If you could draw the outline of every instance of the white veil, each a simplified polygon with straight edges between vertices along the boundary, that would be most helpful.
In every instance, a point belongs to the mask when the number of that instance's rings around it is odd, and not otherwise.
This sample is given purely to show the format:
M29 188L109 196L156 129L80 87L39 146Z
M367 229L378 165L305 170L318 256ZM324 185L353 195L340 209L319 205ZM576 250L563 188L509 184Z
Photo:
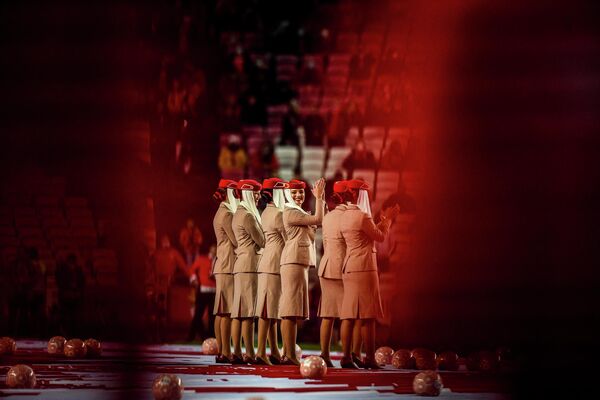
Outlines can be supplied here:
M283 211L286 204L286 197L284 191L288 189L273 189L273 202L276 207L280 210Z
M357 202L357 206L365 213L370 217L372 217L372 215L368 191L360 188Z
M227 197L227 202L224 202L225 206L233 213L235 213L239 204L239 200L235 198L234 193L234 189L232 188L228 188L226 189Z
M241 190L242 196L242 200L239 204L242 206L252 214L253 214L260 225L261 223L261 217L256 205L254 198L253 190Z

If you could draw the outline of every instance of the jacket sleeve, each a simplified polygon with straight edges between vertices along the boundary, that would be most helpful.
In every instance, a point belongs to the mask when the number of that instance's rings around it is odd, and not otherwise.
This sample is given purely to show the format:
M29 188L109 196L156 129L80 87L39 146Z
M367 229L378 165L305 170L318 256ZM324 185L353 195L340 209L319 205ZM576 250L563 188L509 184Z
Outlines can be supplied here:
M225 215L227 215L223 222L223 229L229 240L230 240L234 247L237 247L237 240L236 240L232 225L233 215L233 214L228 213Z
M323 217L324 205L324 201L321 199L316 199L316 210L315 215L308 215L301 212L297 210L293 210L287 214L287 224L294 226L300 226L321 225Z
M369 238L375 241L382 242L387 234L391 223L387 220L380 222L379 225L375 225L372 218L365 214L363 217L362 229Z
M245 221L244 226L247 230L253 241L260 247L264 248L265 244L265 238L264 233L256 220L252 214L248 213L245 217Z
M283 213L278 213L278 215L276 219L276 228L278 232L286 243L287 240L287 236L285 228L283 221Z

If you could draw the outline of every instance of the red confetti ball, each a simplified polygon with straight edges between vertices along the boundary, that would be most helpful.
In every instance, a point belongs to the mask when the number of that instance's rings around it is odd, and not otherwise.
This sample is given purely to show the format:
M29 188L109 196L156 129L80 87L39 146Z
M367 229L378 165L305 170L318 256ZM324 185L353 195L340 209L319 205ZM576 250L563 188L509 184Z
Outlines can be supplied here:
M443 386L442 381L440 376L437 372L429 370L418 373L415 377L413 381L413 390L417 395L426 396L439 396L440 393Z
M65 356L72 358L78 358L85 357L87 353L87 349L85 343L80 339L74 338L76 339L71 339L66 342L64 348L64 352Z
M416 368L422 370L434 370L437 368L437 364L436 360L437 356L436 353L428 349L422 348L417 348L412 351L412 355L415 359Z
M87 350L87 356L93 358L102 356L101 355L102 350L101 343L97 340L92 338L88 338L84 343Z
M377 349L375 353L375 360L377 364L382 365L387 365L392 364L392 359L394 352L394 350L389 347L385 346Z
M412 355L410 350L405 349L401 349L396 351L393 355L392 360L392 364L395 368L402 369L415 369L416 367L415 359Z
M48 342L47 347L47 351L49 354L56 355L60 355L64 354L64 348L66 341L65 337L59 336L53 336Z
M35 387L36 383L36 377L34 372L32 368L26 365L15 365L9 369L6 379L6 385L11 388L31 388Z
M327 366L325 362L321 357L317 356L310 356L304 359L303 359L300 365L300 371L301 375L305 378L312 379L319 379L325 376L327 372Z
M177 376L172 374L163 374L154 379L152 390L155 400L178 400L182 398L183 386L181 379Z
M203 354L208 355L215 355L219 354L219 351L217 342L216 338L208 338L203 341L202 346L202 350Z
M17 348L16 341L13 339L9 337L1 337L0 340L0 355L8 355L13 354L15 353Z
M456 371L459 367L458 361L458 357L457 353L451 351L447 351L441 353L437 358L438 369L443 370Z

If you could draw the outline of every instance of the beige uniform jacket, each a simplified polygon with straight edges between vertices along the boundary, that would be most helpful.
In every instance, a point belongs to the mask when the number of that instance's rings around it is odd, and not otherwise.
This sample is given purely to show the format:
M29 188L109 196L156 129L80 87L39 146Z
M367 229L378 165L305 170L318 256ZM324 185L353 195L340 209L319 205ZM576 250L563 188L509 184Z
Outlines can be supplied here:
M213 273L232 273L235 260L235 249L237 246L237 242L232 227L233 213L227 208L225 204L221 203L217 211L213 220L213 224L217 245L216 261L214 267Z
M258 272L265 273L280 274L280 265L281 255L285 244L286 236L283 220L283 212L272 203L267 205L261 216L262 226L266 241L265 247L258 266Z
M383 221L377 226L374 224L373 219L363 212L355 205L348 205L347 211L344 211L340 226L341 232L346 244L346 251L343 268L343 273L371 271L377 270L376 255L376 251L373 245L375 241L383 241L389 229L390 224L389 220Z
M237 210L234 215L232 221L232 226L237 242L236 255L237 257L234 266L233 273L250 272L256 272L261 253L265 243L265 238L261 226L253 215L242 206L238 206Z
M346 252L346 244L341 233L341 223L344 213L347 208L345 204L340 204L333 210L323 217L322 230L324 253L318 269L318 276L330 279L342 279L342 272L343 264Z
M324 201L319 198L316 202L316 211L315 215L306 214L292 207L286 207L283 213L283 221L287 238L281 257L280 265L292 264L296 264L308 266L311 265L310 248L314 241L316 226L320 225L322 221L324 212Z

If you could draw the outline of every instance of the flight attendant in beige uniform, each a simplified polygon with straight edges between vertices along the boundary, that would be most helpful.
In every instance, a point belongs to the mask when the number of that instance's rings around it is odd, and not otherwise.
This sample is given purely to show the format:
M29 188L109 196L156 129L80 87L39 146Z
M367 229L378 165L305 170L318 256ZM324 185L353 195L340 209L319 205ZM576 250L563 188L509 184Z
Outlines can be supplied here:
M281 356L279 352L277 336L277 319L279 319L279 303L281 294L280 261L286 237L283 221L283 212L285 205L285 199L284 190L288 188L288 183L278 178L270 178L263 181L262 197L266 199L267 205L261 216L262 226L266 241L265 247L258 266L258 282L256 308L256 317L258 317L258 351L256 360L258 364L268 365L279 364ZM266 350L267 336L272 354L267 359Z
M234 191L237 186L236 181L221 179L218 188L213 197L220 204L213 220L213 224L217 245L217 254L213 272L216 282L216 288L214 308L215 320L214 327L219 353L216 358L217 363L229 363L231 355L231 320L230 316L233 297L234 278L232 273L235 260L235 250L237 243L232 227L232 218L237 208L238 202L234 195Z
M234 350L233 363L255 363L254 344L254 325L257 284L257 269L260 255L265 244L265 239L261 225L261 218L256 205L260 197L261 184L253 180L239 180L237 187L237 195L241 200L232 220L232 226L238 246L236 250L236 259L233 270L234 278L234 289L233 304L230 316L239 322L232 325L232 336L234 344ZM240 337L243 337L246 353L242 358Z
M330 357L330 346L334 321L340 316L341 305L343 298L342 268L346 250L346 246L340 230L341 219L347 207L345 197L348 189L345 181L336 181L333 186L333 195L332 200L337 204L336 208L325 215L322 222L322 230L324 253L319 265L318 272L321 290L321 296L318 314L321 319L320 334L321 356L329 367L334 367Z
M281 327L284 353L281 363L285 365L300 365L295 353L298 320L309 318L308 283L308 267L316 265L316 253L314 245L314 238L316 227L321 224L324 212L324 195L325 181L322 177L314 185L312 192L316 200L316 210L314 216L307 213L301 207L305 197L304 191L306 186L304 182L296 180L289 181L289 191L286 191L286 204L283 214L283 220L287 239L281 257L281 281L282 289L279 312L282 319Z
M383 315L380 296L374 241L383 241L388 232L391 222L399 212L398 207L390 208L382 212L381 221L378 225L374 224L371 214L368 191L369 187L365 182L358 180L351 180L346 182L351 195L351 201L344 213L340 226L341 233L346 243L346 251L342 273L344 292L340 318L342 319L341 332L343 348L343 357L340 363L347 368L359 368L352 362L351 351L352 331L355 321L360 320L361 324L361 331L366 355L364 362L366 368L380 369L374 359L375 345L375 319Z

